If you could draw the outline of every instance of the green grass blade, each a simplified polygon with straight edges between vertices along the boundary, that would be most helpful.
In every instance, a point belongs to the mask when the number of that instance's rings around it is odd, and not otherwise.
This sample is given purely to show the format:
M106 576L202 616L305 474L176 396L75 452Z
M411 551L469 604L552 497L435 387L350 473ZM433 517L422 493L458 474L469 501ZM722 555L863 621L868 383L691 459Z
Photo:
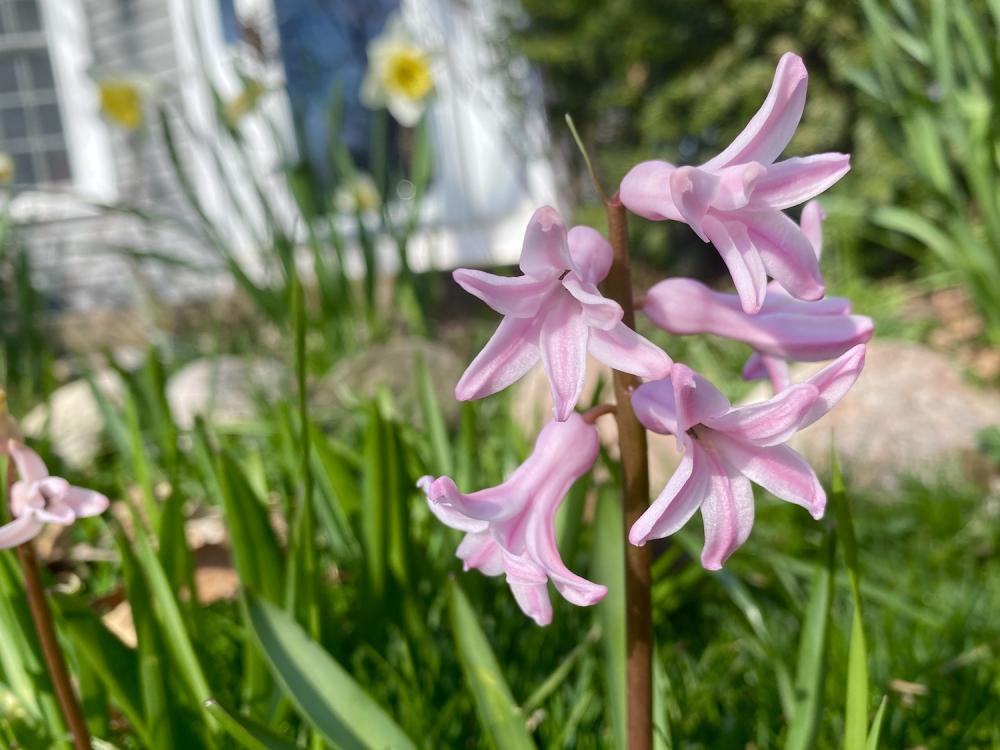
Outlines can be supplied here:
M319 644L311 640L303 629L286 613L274 606L248 594L247 605L254 633L287 697L294 703L303 717L331 743L343 750L379 749L408 750L416 747L390 717Z
M612 747L622 750L626 747L627 713L625 677L626 667L626 643L624 595L624 560L623 541L625 537L620 503L614 491L606 490L600 494L594 527L595 543L592 579L608 586L608 595L596 606L597 614L603 630L605 693L605 702L613 737Z
M810 599L803 622L795 684L795 708L785 745L785 750L807 750L813 747L822 708L822 691L833 588L833 573L835 558L835 539L833 533L827 531L825 543L824 564L817 566L814 576Z
M449 443L444 417L436 396L433 384L426 364L422 356L418 358L417 367L418 390L421 412L424 422L425 432L430 442L433 464L431 468L431 474L452 476L453 465L450 442Z
M882 724L888 701L888 696L883 696L869 730L865 746L866 750L878 750Z
M521 748L535 748L526 727L524 715L515 703L488 641L479 624L472 608L457 582L451 580L450 585L450 599L451 621L459 659L468 684L472 691L480 721L496 750L517 750Z
M838 531L838 537L843 550L854 608L848 656L848 670L846 690L846 708L844 738L844 750L864 750L867 742L868 726L868 684L867 657L863 625L860 586L860 572L857 543L842 474L835 450L831 457L832 482L829 502Z
M265 728L246 717L236 715L226 709L214 699L210 699L205 702L205 706L209 713L216 719L223 729L238 745L246 750L296 750L296 745L289 741L281 739Z

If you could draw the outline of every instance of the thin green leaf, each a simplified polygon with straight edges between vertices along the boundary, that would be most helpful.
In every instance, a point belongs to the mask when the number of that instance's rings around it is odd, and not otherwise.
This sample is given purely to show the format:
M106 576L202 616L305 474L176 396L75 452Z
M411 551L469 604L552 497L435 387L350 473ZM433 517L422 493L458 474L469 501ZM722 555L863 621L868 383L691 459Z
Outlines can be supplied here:
M236 715L226 709L214 699L210 699L205 702L205 706L209 713L215 718L230 737L246 750L296 750L296 745L277 736L272 732L247 717Z
M247 606L253 631L271 666L273 672L287 697L295 704L302 716L330 742L342 750L382 749L407 750L416 747L390 717L319 644L311 640L302 628L282 610L248 594Z
M592 579L608 586L608 593L596 608L603 633L605 690L607 710L609 714L614 747L620 750L626 749L627 721L625 676L626 668L626 643L624 593L624 555L622 541L625 537L620 502L615 493L609 489L600 493L594 527L595 544Z
M535 747L526 728L524 714L516 705L487 639L478 622L472 608L457 582L451 580L450 585L451 622L459 659L467 682L472 691L480 722L496 750L515 750Z
M878 750L882 724L888 701L888 696L883 696L869 730L866 743L866 750Z
M786 750L807 750L813 747L822 708L822 691L833 588L833 574L835 559L835 539L832 532L827 531L825 542L825 564L816 567L810 599L803 622L795 684L795 708L785 745Z

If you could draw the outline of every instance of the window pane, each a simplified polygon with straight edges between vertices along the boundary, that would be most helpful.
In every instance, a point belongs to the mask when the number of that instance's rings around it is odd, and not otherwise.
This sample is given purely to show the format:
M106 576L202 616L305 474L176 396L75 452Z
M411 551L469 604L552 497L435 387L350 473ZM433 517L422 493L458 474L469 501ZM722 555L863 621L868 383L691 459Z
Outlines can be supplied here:
M35 114L36 119L40 132L44 135L57 135L62 132L60 115L58 106L55 104L45 104L37 107Z
M0 93L9 93L17 91L18 88L16 70L16 57L11 55L0 56Z
M30 185L36 182L37 177L30 154L21 154L12 154L15 165L15 172L14 181L18 184L25 184Z
M16 0L15 7L15 12L18 30L23 32L40 31L41 25L38 8L36 0Z
M55 182L68 180L70 177L70 168L68 158L66 152L62 149L55 151L51 151L46 154L46 164L48 172L48 179Z
M22 138L27 135L27 124L24 110L20 108L11 108L0 110L0 124L5 139L13 139Z
M54 80L48 54L45 50L38 51L27 53L28 60L31 73L31 85L37 89L50 89L54 87Z

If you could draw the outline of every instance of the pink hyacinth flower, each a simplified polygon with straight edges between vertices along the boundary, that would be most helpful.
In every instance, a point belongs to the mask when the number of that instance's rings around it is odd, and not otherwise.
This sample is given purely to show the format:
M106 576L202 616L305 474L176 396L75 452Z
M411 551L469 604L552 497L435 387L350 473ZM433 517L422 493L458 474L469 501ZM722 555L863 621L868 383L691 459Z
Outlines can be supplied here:
M431 511L449 527L467 532L456 553L467 571L472 567L489 576L504 574L519 607L540 626L551 623L552 611L547 585L550 580L565 599L578 606L594 605L606 595L607 587L589 581L571 572L562 561L555 539L554 518L573 482L590 470L599 452L597 429L573 412L565 422L549 422L540 432L531 455L501 485L463 495L450 477L423 477L417 484L425 491Z
M800 455L784 443L796 432L818 420L848 392L863 368L866 347L859 344L802 384L793 385L765 402L735 408L709 381L681 364L675 364L668 379L643 384L633 393L632 404L640 423L655 432L674 435L683 454L680 465L658 497L632 527L628 538L635 546L673 534L682 527L700 507L704 523L705 541L701 559L704 568L717 571L748 537L754 520L753 482L780 498L805 507L816 520L823 516L827 497L811 466Z
M671 359L660 349L624 324L621 306L601 294L596 285L609 273L612 262L612 248L595 229L579 225L568 232L559 214L551 206L537 209L527 227L519 266L524 275L510 278L469 269L457 269L453 275L457 283L504 316L497 330L465 372L454 389L457 400L477 399L497 392L521 378L540 358L549 379L556 420L566 420L577 402L585 382L587 352L612 368L647 378L662 378L670 371Z
M104 512L109 504L108 498L98 492L70 485L64 478L51 476L41 458L32 450L16 440L9 440L8 449L18 471L18 479L10 488L10 510L14 520L0 528L0 549L16 547L32 539L40 533L46 523L68 526L78 518L97 515Z
M717 293L695 279L671 278L658 283L648 291L641 310L658 326L675 335L710 334L746 343L755 350L743 369L744 379L769 378L776 393L789 386L787 361L821 361L835 358L849 349L870 340L874 323L866 316L852 315L850 299L835 297L809 302L794 299L775 281L768 285L766 298L759 312L753 315L745 313L736 294ZM812 201L803 208L802 228L819 256L822 248L821 225L822 214L818 202Z
M713 243L729 269L745 312L756 313L764 303L768 274L798 299L817 300L823 296L824 288L816 256L804 232L781 210L799 205L829 188L849 170L849 154L827 153L775 162L794 134L804 108L808 75L800 56L787 52L779 61L772 86L763 105L737 137L723 152L700 166L679 166L656 160L639 163L625 176L620 187L620 198L628 209L648 219L686 221L703 241Z

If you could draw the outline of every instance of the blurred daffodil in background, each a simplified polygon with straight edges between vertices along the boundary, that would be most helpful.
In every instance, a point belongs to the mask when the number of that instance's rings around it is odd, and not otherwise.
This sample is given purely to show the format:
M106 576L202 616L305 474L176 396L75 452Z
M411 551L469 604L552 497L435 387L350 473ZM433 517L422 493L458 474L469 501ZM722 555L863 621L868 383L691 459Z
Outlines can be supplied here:
M15 175L16 170L14 162L11 156L6 152L0 151L0 185L6 185L11 183Z
M358 172L351 178L338 186L333 197L334 208L339 212L347 214L358 213L365 214L377 212L381 206L381 198L374 179L367 172Z
M253 78L245 77L243 81L243 88L237 95L224 104L223 113L226 124L231 128L235 129L246 116L255 110L260 100L268 90L263 83Z
M142 79L124 76L110 76L97 79L101 115L108 121L126 131L135 131L143 125L145 118L144 101L149 88L148 83Z
M367 49L368 67L360 89L361 102L372 109L386 107L391 115L403 126L412 127L419 121L425 110L434 85L429 54L415 42L398 16L394 16L387 23L382 33L370 41Z

